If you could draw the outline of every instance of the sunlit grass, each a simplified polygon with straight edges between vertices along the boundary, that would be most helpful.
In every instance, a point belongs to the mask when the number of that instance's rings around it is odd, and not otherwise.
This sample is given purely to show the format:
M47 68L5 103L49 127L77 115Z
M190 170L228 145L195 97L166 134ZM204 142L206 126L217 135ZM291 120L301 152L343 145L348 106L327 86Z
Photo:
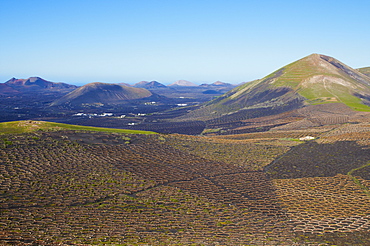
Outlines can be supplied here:
M35 131L39 130L44 131L69 130L95 131L102 132L118 133L129 134L156 134L155 132L147 131L136 130L120 129L111 128L95 127L87 126L73 125L61 123L48 122L44 121L14 121L10 122L6 122L0 123L0 134L5 134L22 133Z

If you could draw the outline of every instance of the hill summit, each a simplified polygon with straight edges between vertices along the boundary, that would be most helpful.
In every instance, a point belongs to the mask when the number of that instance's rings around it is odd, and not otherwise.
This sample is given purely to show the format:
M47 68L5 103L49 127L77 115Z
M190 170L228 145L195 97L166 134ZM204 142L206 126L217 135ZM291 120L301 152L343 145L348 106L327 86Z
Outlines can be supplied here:
M51 106L55 106L59 105L68 104L76 106L79 106L83 104L117 104L126 103L131 100L140 99L149 97L153 95L150 91L142 88L137 88L131 87L115 84L110 84L104 83L97 82L93 83L90 83L78 88L52 103Z
M189 119L212 119L236 113L241 114L247 114L252 110L256 110L263 111L267 114L279 113L308 105L312 105L330 103L341 103L346 105L354 110L363 111L370 111L370 78L360 72L329 56L317 54L313 54L287 65L281 68L261 79L246 83L239 86L219 97L203 105L201 108L191 112L185 117Z

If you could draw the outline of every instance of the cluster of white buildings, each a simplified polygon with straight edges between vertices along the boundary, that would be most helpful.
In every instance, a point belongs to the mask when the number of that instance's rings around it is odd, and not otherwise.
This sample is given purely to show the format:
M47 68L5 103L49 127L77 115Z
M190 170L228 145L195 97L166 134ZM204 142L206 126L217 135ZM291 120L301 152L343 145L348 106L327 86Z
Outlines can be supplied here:
M103 113L99 114L93 113L75 113L77 114L73 114L73 116L82 117L90 117L88 118L97 117L111 117L115 115L112 113ZM138 113L137 116L146 116L146 114L144 113ZM125 115L121 115L116 117L120 118L124 118L127 116Z
M113 113L104 113L100 114L92 113L93 114L87 113L88 114L84 113L77 113L72 116L86 117L90 117L88 118L95 117L109 117L113 116Z

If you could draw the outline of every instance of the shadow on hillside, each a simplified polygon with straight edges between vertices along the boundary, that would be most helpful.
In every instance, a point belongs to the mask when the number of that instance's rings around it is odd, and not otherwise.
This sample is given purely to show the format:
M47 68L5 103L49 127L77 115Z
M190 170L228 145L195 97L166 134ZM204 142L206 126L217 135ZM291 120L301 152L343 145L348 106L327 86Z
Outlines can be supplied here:
M353 169L364 165L370 160L370 153L369 148L359 145L355 142L351 141L340 141L328 144L319 144L315 141L311 141L294 148L283 156L272 163L265 169L272 178L280 179L293 178L316 177L323 177L334 176L337 174L346 174Z

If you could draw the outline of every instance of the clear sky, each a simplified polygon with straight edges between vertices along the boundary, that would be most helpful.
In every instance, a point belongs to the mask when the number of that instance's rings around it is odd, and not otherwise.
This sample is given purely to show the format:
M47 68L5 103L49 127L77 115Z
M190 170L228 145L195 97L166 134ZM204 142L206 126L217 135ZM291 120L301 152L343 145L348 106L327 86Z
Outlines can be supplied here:
M313 53L325 54L336 58L354 68L370 66L370 1L314 0L308 1L228 0L68 0L0 0L0 82L4 82L12 77L21 78L36 76L55 82L63 82L80 85L95 81L113 83L119 82L134 83L144 80L154 80L167 84L182 79L198 83L211 83L218 80L235 84L260 78L289 63Z

